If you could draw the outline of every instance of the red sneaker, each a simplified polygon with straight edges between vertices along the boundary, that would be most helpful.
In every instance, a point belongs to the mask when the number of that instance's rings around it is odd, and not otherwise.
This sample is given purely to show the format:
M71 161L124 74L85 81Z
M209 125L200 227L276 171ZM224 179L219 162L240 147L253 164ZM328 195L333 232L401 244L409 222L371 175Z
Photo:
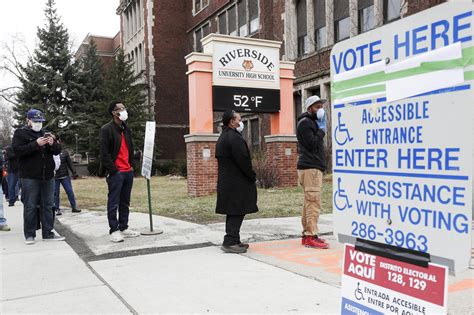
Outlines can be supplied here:
M305 246L307 247L321 249L325 249L329 248L329 245L318 240L312 237L307 237L306 240Z
M301 239L301 245L306 245L306 241L307 237L306 235L303 235Z
M319 242L323 243L327 243L325 239L322 238L317 236L314 236L314 239Z

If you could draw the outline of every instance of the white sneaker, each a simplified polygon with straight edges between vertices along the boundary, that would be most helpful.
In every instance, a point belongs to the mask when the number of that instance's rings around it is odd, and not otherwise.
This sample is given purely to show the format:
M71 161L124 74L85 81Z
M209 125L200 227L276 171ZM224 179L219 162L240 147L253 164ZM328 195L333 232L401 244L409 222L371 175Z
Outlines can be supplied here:
M141 233L128 229L125 230L121 232L123 237L126 238L138 237L140 234Z
M116 231L110 234L110 240L115 243L122 242L124 241L124 239L120 231Z

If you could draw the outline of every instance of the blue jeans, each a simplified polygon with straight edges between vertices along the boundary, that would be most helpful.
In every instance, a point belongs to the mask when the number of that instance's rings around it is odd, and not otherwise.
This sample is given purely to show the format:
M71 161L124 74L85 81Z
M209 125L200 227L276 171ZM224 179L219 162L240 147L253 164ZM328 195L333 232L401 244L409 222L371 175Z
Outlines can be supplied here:
M55 179L54 201L54 208L58 210L59 208L60 210L60 185L62 185L67 195L70 204L72 209L76 209L76 203L70 176L65 178L61 179Z
M110 231L109 229L110 234L118 230L123 231L128 228L129 210L130 200L133 183L133 171L129 172L121 172L107 177L108 191L107 213ZM117 217L117 210L118 212L118 220Z
M17 201L19 190L19 180L18 173L9 172L7 178L8 185L8 189L9 203L12 204Z
M32 237L36 237L36 232L39 216L41 217L42 237L47 239L55 235L52 231L54 224L53 206L54 184L54 179L44 180L31 179L21 178L22 192L22 200L24 207L24 234L25 238ZM41 203L40 206L41 210L38 209L38 204Z
M4 217L4 212L3 199L3 195L2 197L3 191L1 185L0 186L0 226L5 225L6 225L6 219Z

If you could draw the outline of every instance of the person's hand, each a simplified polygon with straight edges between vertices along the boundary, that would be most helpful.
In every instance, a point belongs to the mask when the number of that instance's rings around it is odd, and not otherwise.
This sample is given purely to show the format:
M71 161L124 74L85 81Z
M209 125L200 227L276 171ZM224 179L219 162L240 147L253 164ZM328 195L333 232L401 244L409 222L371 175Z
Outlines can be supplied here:
M320 120L316 120L316 121L318 125L319 129L321 129L325 132L327 132L327 121L326 114L324 114L323 118Z
M49 140L47 139L49 138L41 137L36 140L37 144L41 147L47 144L48 144Z
M51 145L54 143L55 139L52 137L47 137L46 140L47 138L47 142L50 146Z
M72 178L74 179L72 180L76 180L79 176L77 174L73 174Z

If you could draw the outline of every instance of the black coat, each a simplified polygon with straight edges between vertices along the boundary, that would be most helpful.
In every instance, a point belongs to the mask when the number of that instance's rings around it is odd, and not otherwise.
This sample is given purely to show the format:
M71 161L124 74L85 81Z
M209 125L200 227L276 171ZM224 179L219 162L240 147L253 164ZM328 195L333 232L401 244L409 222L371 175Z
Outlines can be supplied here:
M76 171L73 165L69 155L68 151L64 150L60 153L60 166L58 170L56 171L55 178L58 179L62 179L68 177L69 177L69 169L72 173L74 177L76 175Z
M318 169L324 172L327 166L325 160L324 144L323 140L325 135L325 132L317 126L315 119L307 111L298 117L297 129L298 151L298 158L297 169L303 170L306 169Z
M258 212L257 202L256 175L253 170L250 153L247 144L239 132L234 129L225 126L217 142L215 156L218 161L217 205L216 206L216 213L231 215L241 215Z
M106 173L112 175L118 172L118 170L115 164L121 145L121 141L122 133L124 133L125 140L127 144L129 152L129 162L131 167L134 168L133 159L133 153L134 151L131 131L123 121L120 127L113 120L101 127L100 132L100 174L102 175Z
M7 161L8 169L7 169L9 173L17 173L18 171L18 160L13 150L12 146L9 146L5 149L6 153L6 157Z
M52 156L61 153L61 146L56 142L52 145L45 145L41 147L37 144L36 140L44 135L44 130L36 132L29 128L23 127L15 131L12 142L12 148L18 159L19 163L19 177L23 178L45 180L52 179L54 175L55 164Z

